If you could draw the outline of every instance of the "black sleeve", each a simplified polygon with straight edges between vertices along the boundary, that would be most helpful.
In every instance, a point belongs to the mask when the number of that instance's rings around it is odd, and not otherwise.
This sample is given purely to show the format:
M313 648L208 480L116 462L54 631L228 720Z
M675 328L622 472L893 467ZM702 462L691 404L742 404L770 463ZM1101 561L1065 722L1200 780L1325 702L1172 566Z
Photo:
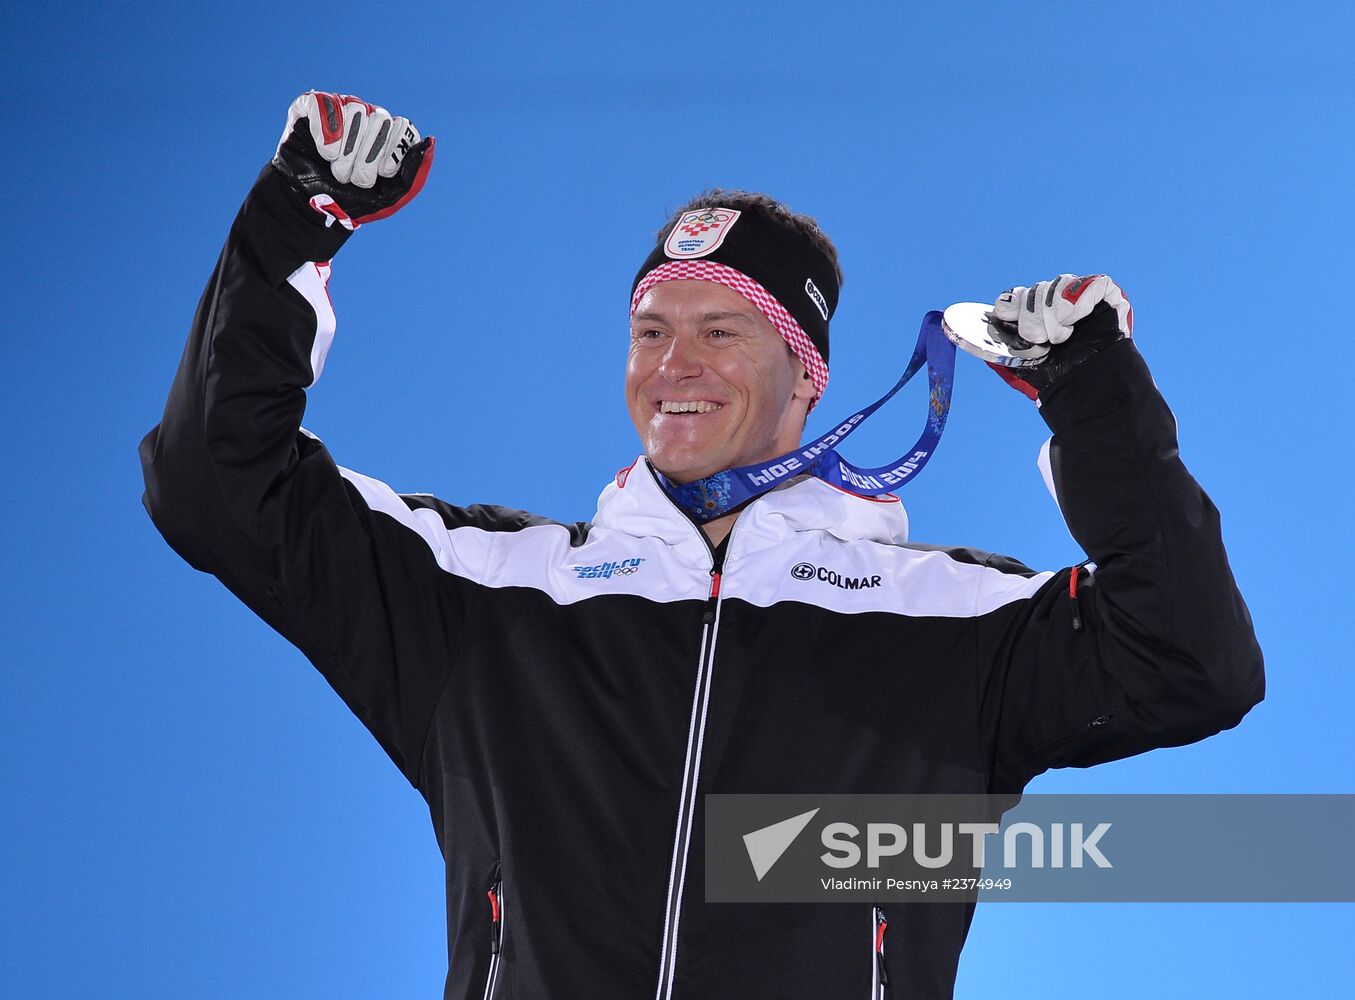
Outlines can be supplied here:
M318 439L301 429L306 393L324 359L328 299L319 262L327 262L346 239L346 231L324 222L270 165L264 170L238 214L199 307L160 423L139 445L145 481L144 506L169 544L195 568L215 575L239 598L305 654L371 732L412 785L420 786L419 759L436 703L447 681L449 653L465 613L466 593L441 572L431 543L390 511L403 501L374 480L363 480L368 497L383 489L384 513L365 501L352 476L346 479Z
M1264 695L1263 662L1247 609L1233 579L1223 545L1218 511L1183 465L1178 455L1175 421L1131 340L1123 340L1102 351L1042 396L1042 414L1054 433L1050 455L1057 499L1072 534L1096 566L1093 573L1079 572L1076 602L1070 594L1070 569L1058 573L1029 598L1011 602L977 619L983 720L996 792L1016 791L1048 767L1093 765L1161 747L1188 744L1234 726ZM989 567L1005 573L1028 573L1023 566L994 556Z

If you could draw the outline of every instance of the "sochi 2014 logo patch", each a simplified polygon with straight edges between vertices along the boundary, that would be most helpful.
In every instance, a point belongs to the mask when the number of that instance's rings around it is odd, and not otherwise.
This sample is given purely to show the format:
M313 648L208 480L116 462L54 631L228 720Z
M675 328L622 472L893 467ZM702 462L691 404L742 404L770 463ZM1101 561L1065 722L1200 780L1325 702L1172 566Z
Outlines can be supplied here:
M609 579L613 576L628 576L636 573L645 559L637 557L619 561L608 561L596 564L584 566L578 565L571 567L577 574L576 579Z
M688 259L704 257L720 246L739 217L741 211L718 207L709 207L695 210L685 213L670 232L664 246L664 253L672 259Z

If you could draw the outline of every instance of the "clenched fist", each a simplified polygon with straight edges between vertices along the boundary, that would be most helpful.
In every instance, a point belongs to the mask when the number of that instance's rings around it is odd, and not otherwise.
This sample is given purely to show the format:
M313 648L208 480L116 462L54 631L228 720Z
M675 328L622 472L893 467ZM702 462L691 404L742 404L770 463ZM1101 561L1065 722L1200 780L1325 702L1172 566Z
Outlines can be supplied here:
M1018 369L989 364L1008 383L1034 400L1065 374L1109 344L1132 335L1134 310L1118 284L1105 274L1082 276L1063 274L1030 287L1016 286L1001 294L995 302L991 315L1005 326L1010 339L1003 338L1014 356L1040 360L1039 364Z
M1075 324L1089 315L1098 304L1104 302L1115 311L1119 332L1126 337L1132 335L1132 308L1120 288L1108 275L1100 274L1081 277L1071 274L1062 275L1031 287L1018 286L1004 292L994 303L993 314L996 318L1016 325L1019 336L1031 346L1023 350L1012 349L1017 357L1040 358L1048 354L1051 345L1061 344L1072 335Z
M289 109L286 125L272 163L307 197L312 208L326 216L327 226L336 221L352 231L362 224L394 214L420 191L432 162L434 141L431 136L421 140L417 129L404 117L393 116L385 109L351 96L310 91L298 97Z

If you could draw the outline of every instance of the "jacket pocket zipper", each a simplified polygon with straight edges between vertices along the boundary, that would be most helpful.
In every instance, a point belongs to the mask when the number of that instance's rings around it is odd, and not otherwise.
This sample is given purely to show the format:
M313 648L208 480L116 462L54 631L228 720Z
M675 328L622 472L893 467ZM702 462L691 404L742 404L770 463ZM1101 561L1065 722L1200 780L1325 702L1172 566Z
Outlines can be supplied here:
M888 994L888 977L886 973L884 958L884 939L888 924L883 910L877 906L872 908L872 978L870 1000L885 1000Z
M496 878L487 893L491 911L491 956L484 994L484 1000L492 1000L496 987L503 940L504 922L504 910L501 879Z

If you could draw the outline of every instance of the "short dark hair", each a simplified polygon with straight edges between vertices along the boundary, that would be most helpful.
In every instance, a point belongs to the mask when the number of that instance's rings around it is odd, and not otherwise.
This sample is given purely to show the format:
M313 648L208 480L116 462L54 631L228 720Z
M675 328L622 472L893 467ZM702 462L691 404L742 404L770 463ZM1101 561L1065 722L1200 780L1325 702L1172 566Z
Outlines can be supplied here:
M738 189L726 189L715 187L703 191L675 210L656 234L656 246L662 246L669 233L684 213L701 208L722 207L744 211L756 209L798 231L826 256L834 268L839 289L843 283L843 273L835 246L813 217L792 211L787 205L765 194Z

